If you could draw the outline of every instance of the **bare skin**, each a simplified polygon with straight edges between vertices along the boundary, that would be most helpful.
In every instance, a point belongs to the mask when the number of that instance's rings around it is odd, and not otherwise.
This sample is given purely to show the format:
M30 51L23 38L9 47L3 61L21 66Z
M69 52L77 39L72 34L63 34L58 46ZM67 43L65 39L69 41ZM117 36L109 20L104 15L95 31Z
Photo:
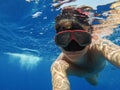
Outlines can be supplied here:
M86 79L90 84L95 85L96 85L98 81L97 80L99 73L105 66L105 60L109 61L111 63L116 66L120 68L120 47L107 40L103 39L101 39L95 42L94 41L88 46L83 50L81 51L71 52L67 52L63 50L62 51L62 52L57 59L53 64L51 68L52 78L53 90L70 90L70 84L67 77L68 75L72 75L82 77Z

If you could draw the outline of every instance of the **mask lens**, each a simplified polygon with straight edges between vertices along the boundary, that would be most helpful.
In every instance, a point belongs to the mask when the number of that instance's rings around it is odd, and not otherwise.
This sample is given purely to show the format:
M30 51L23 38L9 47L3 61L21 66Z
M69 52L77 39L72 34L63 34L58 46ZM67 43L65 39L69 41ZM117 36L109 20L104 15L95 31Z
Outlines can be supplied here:
M57 34L55 37L55 41L56 45L63 47L65 47L69 44L70 40L70 33L68 32L63 32L65 33Z
M77 43L81 46L85 46L91 43L91 35L89 33L85 32L76 32L74 33Z

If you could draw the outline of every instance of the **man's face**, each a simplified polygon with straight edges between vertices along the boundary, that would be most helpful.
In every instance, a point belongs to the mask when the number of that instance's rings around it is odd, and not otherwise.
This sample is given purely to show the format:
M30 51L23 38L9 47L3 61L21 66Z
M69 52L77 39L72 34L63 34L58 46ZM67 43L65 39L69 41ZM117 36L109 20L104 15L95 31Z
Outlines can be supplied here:
M55 40L57 45L63 48L64 50L69 51L78 51L82 50L88 45L91 43L91 36L89 32L90 25L89 25L87 21L87 17L86 15L81 17L80 16L78 12L74 10L66 10L62 12L62 15L61 13L58 17L57 15L56 22L56 30L57 34Z

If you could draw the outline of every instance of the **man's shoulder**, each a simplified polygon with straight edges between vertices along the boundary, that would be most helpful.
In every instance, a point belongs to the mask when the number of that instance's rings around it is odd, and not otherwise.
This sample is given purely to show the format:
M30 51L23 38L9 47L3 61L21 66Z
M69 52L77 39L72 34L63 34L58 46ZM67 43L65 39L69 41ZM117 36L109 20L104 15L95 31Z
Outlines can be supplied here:
M91 45L90 43L90 48L99 49L97 50L102 50L102 48L110 43L112 41L105 39L100 39L92 41Z
M120 48L120 47L115 44L111 41L106 39L99 39L91 43L91 47L93 47L98 50L103 50L105 48L109 48L107 47L111 48L115 48L113 47L119 48Z

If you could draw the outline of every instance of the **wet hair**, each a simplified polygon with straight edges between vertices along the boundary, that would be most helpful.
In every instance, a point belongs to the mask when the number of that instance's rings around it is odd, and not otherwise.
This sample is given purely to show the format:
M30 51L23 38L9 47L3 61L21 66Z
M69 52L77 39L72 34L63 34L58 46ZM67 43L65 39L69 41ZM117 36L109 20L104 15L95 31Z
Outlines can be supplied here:
M80 26L82 25L77 22L73 20L69 19L62 19L64 20L60 20L58 24L57 22L55 27L56 29L56 31L57 33L64 30L78 30L79 29L84 30L82 26Z
M89 26L88 20L88 16L84 14L78 12L77 10L71 9L67 10L69 9L63 9L60 15L57 16L55 20L56 25L55 26L56 32L60 32L59 31L70 29L68 30L82 29L83 30L82 24L83 25Z

